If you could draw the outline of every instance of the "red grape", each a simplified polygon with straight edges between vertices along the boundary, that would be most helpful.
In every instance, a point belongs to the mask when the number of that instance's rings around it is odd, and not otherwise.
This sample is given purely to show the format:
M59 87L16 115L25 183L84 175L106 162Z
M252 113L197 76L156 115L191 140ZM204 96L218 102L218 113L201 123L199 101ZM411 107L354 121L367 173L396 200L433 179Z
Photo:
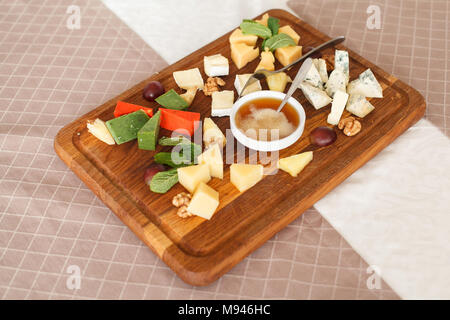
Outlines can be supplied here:
M158 164L154 163L147 168L144 174L144 180L147 185L150 185L150 183L152 179L155 174L162 171L166 171L166 166L162 164Z
M143 91L143 96L146 100L150 101L154 101L154 100L165 92L165 90L162 84L158 81L152 81L146 85Z
M312 143L316 145L321 147L326 146L333 144L336 140L337 139L337 135L335 131L332 128L324 126L323 126L315 128L312 132L311 131L310 138Z

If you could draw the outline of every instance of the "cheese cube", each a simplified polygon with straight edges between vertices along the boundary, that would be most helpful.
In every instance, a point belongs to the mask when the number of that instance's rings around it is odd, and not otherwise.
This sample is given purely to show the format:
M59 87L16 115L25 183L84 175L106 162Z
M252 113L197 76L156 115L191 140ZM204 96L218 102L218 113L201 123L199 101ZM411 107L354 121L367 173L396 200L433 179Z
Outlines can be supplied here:
M218 126L214 122L211 118L205 118L203 122L203 141L204 143L206 148L210 148L213 144L218 144L222 149L226 144L226 138L225 136Z
M292 26L287 25L286 26L280 27L278 31L278 35L279 34L283 33L289 35L295 42L298 45L300 38L300 36L290 27Z
M201 181L207 183L211 178L209 169L208 165L204 164L198 164L200 165L195 165L184 167L178 168L177 171L178 175L179 183L184 187L192 194Z
M317 88L322 89L323 85L321 77L314 63L312 63L310 68L304 80L306 82Z
M234 30L230 36L229 39L230 44L241 43L243 43L250 46L255 46L256 43L258 38L256 35L252 35L250 34L244 35L239 27L238 29Z
M251 74L243 74L239 75L236 75L234 85L238 94L240 94L241 91L244 87L249 78L250 78ZM261 84L259 80L257 80L245 89L245 91L241 94L244 95L249 94L249 93L262 90Z
M268 71L273 71L275 68L274 64L275 60L275 59L272 52L270 52L266 47L266 51L262 52L261 53L261 60L257 67L256 66L255 72L258 70L263 69L270 70Z
M303 81L300 85L300 89L301 89L306 99L312 104L315 109L319 109L329 104L332 100L324 91L318 88L314 87L308 83L304 82Z
M111 134L107 128L105 122L100 119L97 118L93 123L89 121L88 120L87 125L88 131L98 139L105 143L109 145L114 145L115 141Z
M363 118L368 114L376 108L368 101L366 99L363 95L356 94L352 94L349 98L347 103L346 110L355 115L361 118Z
M292 79L284 72L280 72L267 76L266 79L267 83L270 90L275 91L284 92L285 89L288 82L292 82Z
M241 192L247 190L259 182L263 177L263 165L241 164L232 164L230 167L230 180L233 185Z
M287 46L289 47L284 47L276 49L275 52L275 56L282 65L285 66L293 62L298 59L302 56L302 46Z
M342 69L334 69L331 73L329 79L326 84L326 93L331 97L333 97L335 92L339 90L346 92L346 77Z
M255 48L252 46L247 45L243 43L232 43L231 46L231 57L237 68L240 69L259 56L259 48L257 47Z
M318 58L320 59L313 59L313 62L320 75L322 82L325 83L328 81L328 76L326 62L324 59Z
M313 153L314 152L310 151L288 157L279 159L278 162L278 166L281 170L285 171L294 177L297 177L298 173L302 171L306 166L308 164L312 161L313 157Z
M219 145L219 144L215 143L208 149L200 155L198 157L198 164L204 164L208 165L211 177L215 177L223 180L223 159Z
M230 90L224 90L222 91L216 91L212 93L211 116L217 116L219 117L224 116L228 116L231 114L231 110L234 102L234 91Z
M186 70L173 72L173 76L175 81L180 88L187 90L195 87L199 89L203 89L204 83L199 69L198 68L194 68L192 69Z
M181 97L187 102L188 106L190 106L195 97L196 93L198 89L195 87L191 88L189 88L185 93L181 94L180 93L180 98Z
M201 182L198 186L187 208L187 211L193 214L209 220L215 212L219 204L219 193L212 188L205 184L206 183Z
M360 74L358 79L355 80L350 83L347 88L347 91L350 95L357 94L367 97L383 98L382 88L375 77L371 69L367 69L367 70Z
M339 90L335 92L331 108L331 112L328 116L327 121L328 123L334 125L338 125L339 122L347 102L349 95L345 92Z
M341 50L335 50L335 69L341 69L344 73L346 77L346 85L348 84L349 80L349 56L347 51Z
M211 77L224 76L229 74L229 66L228 59L220 54L216 54L216 55L209 56L205 56L204 59L204 68L205 74Z
M269 14L267 13L265 13L261 19L254 20L257 22L267 27L268 25Z

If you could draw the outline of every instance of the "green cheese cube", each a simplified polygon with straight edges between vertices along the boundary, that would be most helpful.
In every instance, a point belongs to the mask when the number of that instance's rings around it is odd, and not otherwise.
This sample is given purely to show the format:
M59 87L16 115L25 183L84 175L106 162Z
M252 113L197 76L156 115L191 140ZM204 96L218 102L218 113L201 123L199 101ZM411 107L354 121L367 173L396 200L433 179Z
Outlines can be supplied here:
M115 118L107 121L106 124L107 127L117 144L120 144L136 139L138 131L148 122L149 118L147 114L143 110L138 110L138 111Z
M156 102L162 106L163 106L170 109L181 110L185 109L190 106L189 105L183 98L172 89L155 99Z
M138 141L138 145L140 149L149 150L155 150L158 138L159 131L160 125L160 117L161 113L159 110L139 131L137 135Z

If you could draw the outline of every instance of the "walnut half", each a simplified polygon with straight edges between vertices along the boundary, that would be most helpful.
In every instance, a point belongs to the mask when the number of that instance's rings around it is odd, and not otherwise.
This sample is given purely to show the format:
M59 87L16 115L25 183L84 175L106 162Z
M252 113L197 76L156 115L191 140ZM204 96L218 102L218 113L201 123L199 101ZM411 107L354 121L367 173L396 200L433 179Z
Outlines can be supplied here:
M191 199L191 195L184 192L178 194L172 199L172 203L175 207L179 208L177 212L177 215L182 218L186 218L192 216L192 212L191 214L187 209Z
M223 86L226 84L224 80L220 78L216 77L208 77L203 89L203 93L207 96L211 96L213 92L219 91L219 86Z
M360 132L362 127L361 123L353 117L348 117L343 119L339 121L338 128L344 131L343 132L343 133L348 136L353 136Z

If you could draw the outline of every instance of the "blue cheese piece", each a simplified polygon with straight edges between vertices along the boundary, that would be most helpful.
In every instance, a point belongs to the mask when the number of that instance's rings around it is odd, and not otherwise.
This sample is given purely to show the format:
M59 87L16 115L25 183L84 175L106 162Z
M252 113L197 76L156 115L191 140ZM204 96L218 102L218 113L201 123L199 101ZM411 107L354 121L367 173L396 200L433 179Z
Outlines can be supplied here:
M243 74L239 75L236 75L234 85L238 94L239 95L242 89L245 85L247 81L250 77L253 74ZM245 95L253 92L262 90L261 84L259 80L257 80L257 81L253 83L245 89L245 90L242 95Z
M328 80L326 84L326 93L331 97L335 96L334 95L334 94L337 90L346 91L346 77L342 69L334 69L331 73Z
M317 88L322 89L323 87L323 85L321 77L314 63L312 63L310 68L304 80L306 82Z
M209 56L205 56L204 59L204 68L205 74L211 77L224 76L229 74L229 64L228 59L220 54L216 54L216 55Z
M319 109L329 104L332 100L324 91L311 85L311 84L304 82L300 83L300 88L308 101L313 105L315 109Z
M212 93L212 95L211 116L218 116L216 117L229 116L231 113L232 108L234 101L234 91L230 90L225 90L223 91L217 91Z
M358 94L353 94L349 96L346 107L346 110L355 115L361 118L363 118L368 114L376 108L362 95Z
M339 69L343 71L346 77L346 86L349 82L349 56L347 51L341 50L336 50L335 53L335 69Z
M313 59L313 62L320 76L323 83L326 83L328 80L328 76L326 62L324 59L319 58L317 59Z
M366 97L383 98L382 88L375 77L371 69L368 69L359 75L358 79L354 80L350 82L347 88L347 92L351 95L359 94Z
M327 121L329 124L336 125L339 123L341 117L347 102L349 95L345 92L339 90L335 92L331 108L331 112L328 116Z

